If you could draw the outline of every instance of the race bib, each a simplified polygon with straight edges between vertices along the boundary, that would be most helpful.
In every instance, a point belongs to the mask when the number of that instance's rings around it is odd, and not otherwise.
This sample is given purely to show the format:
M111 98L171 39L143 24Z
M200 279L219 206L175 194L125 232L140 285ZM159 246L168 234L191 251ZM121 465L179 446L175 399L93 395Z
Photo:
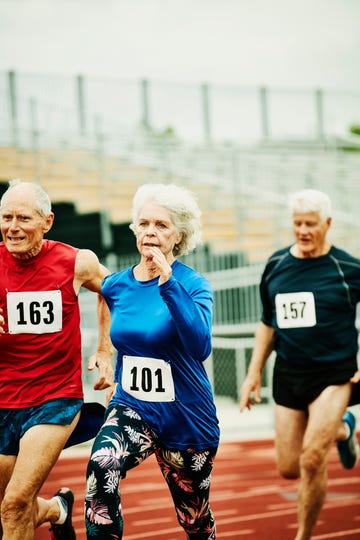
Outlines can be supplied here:
M8 326L10 334L28 333L37 334L58 332L62 330L62 299L60 290L55 290L51 291L19 292L7 292L7 299Z
M153 402L169 402L175 400L175 394L173 378L170 364L161 359L123 355L123 361L122 384L123 389L129 394L139 400Z
M277 323L279 328L291 328L312 327L316 325L316 316L314 296L312 292L291 293L277 294L275 297L275 303Z

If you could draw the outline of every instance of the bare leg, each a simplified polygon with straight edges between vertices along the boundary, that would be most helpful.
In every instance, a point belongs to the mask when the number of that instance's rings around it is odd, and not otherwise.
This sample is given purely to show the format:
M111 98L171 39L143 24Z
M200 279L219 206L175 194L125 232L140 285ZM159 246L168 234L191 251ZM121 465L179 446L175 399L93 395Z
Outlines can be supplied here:
M304 434L307 426L308 418L307 412L288 408L280 405L276 405L275 410L275 445L277 457L277 465L280 473L284 478L291 479L299 478L300 474L300 468L299 463L302 447Z
M12 472L16 461L16 456L12 456L4 455L0 454L0 509L2 502L6 487L11 477ZM2 527L0 521L0 539L4 538L3 537L3 532Z
M70 426L66 426L47 424L34 426L26 432L21 441L20 448L11 477L7 485L1 507L1 519L3 531L3 540L34 540L34 529L45 521L56 521L59 517L59 508L56 499L45 500L41 498L37 499L38 493L55 463L69 436L73 430L78 420L78 414Z
M309 406L309 416L308 425L305 432L302 451L300 458L300 483L298 495L298 530L295 540L310 540L315 525L326 496L327 488L327 468L329 453L339 431L341 420L350 396L350 385L330 386Z

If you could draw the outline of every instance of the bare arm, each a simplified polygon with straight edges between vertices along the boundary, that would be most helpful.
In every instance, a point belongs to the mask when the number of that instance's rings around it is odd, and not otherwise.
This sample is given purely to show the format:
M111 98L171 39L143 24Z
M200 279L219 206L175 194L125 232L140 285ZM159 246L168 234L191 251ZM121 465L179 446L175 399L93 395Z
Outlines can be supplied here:
M247 375L242 386L240 398L240 411L242 411L246 408L250 409L253 402L251 395L253 393L255 402L260 404L261 400L260 392L261 390L261 377L262 371L269 356L273 349L274 328L266 325L264 323L260 322L257 328L255 336L255 344L247 374Z
M110 315L108 307L104 299L100 294L102 279L111 272L100 263L96 255L91 250L79 250L76 261L75 266L74 289L78 292L81 285L91 291L98 293L97 308L98 334L98 344L96 353L89 358L88 366L88 370L93 370L96 366L98 369L98 377L94 385L94 390L101 390L109 387L113 384L114 378L114 373L112 364L113 348L110 338Z
M114 382L114 372L112 364L112 360L114 349L111 342L109 333L110 327L110 313L107 305L104 299L101 295L98 295L97 307L98 329L98 345L96 353L90 356L88 363L88 370L92 371L96 366L99 371L97 380L94 385L94 390L102 390L111 387Z

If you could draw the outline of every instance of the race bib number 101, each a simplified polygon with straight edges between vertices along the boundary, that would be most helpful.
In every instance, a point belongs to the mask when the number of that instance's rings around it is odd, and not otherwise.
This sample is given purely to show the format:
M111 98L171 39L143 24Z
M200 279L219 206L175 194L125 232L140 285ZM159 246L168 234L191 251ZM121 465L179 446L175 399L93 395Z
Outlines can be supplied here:
M279 328L289 328L312 327L316 325L316 316L314 296L312 292L289 293L277 294L275 297L275 301L277 324Z
M175 400L175 396L174 383L170 364L161 359L123 355L123 361L122 384L123 389L129 394L138 399L143 401L160 402L167 402Z
M7 299L8 326L10 334L29 333L35 334L52 333L62 330L62 299L60 290L54 290L52 291L18 292L7 292Z

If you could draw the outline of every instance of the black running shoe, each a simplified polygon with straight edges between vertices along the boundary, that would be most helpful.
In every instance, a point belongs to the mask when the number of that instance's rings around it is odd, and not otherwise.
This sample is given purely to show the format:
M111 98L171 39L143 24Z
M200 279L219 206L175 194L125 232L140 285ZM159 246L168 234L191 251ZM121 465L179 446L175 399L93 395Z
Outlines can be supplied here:
M68 488L61 488L54 496L62 498L66 502L67 508L67 516L65 522L62 524L57 524L53 523L49 529L51 536L51 540L76 540L76 535L75 530L72 525L72 512L74 501L74 496L72 491Z

